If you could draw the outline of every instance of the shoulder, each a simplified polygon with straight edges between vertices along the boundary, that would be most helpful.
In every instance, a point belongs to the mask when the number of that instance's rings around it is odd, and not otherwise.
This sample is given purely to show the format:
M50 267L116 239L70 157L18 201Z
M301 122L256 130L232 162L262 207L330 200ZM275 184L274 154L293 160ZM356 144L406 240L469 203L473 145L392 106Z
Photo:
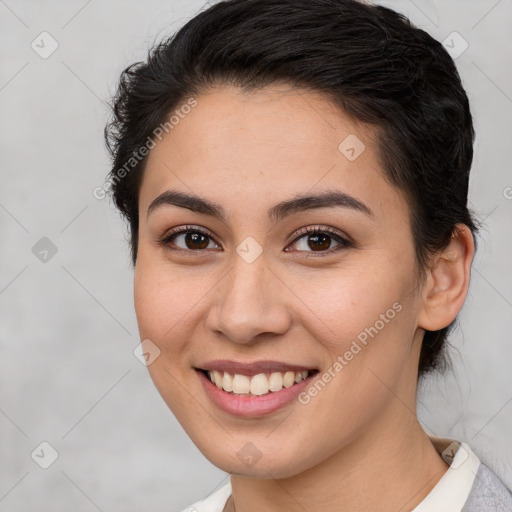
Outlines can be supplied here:
M474 482L467 500L461 512L483 512L487 511L498 512L512 512L512 496L511 492L491 469L481 462L476 475Z
M204 499L196 502L181 511L183 512L222 512L232 490L230 481L228 483Z

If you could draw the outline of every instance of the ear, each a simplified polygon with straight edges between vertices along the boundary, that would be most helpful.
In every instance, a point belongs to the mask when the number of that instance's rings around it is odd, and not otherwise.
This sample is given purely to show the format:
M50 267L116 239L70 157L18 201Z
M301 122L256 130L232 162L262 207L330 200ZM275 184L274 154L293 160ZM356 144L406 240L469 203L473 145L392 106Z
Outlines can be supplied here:
M436 331L448 326L453 321L463 305L469 286L471 266L475 251L474 240L470 230L465 224L457 224L449 244L442 252L437 255L433 266L428 272L423 288L423 305L418 320L418 327L431 331Z

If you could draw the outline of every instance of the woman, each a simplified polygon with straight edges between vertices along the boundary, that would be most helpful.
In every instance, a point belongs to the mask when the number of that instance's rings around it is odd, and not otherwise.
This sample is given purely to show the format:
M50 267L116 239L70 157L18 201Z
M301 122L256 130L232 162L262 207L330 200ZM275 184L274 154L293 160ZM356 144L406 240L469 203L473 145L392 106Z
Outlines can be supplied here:
M474 132L468 101L454 63L441 44L394 11L352 0L232 0L217 3L188 22L175 36L151 49L147 63L137 63L124 70L114 104L114 117L105 132L114 163L108 181L115 203L130 225L136 315L149 370L156 387L193 442L212 463L230 474L230 482L206 499L189 506L188 511L454 511L512 510L512 495L496 475L463 442L426 435L416 415L417 378L442 366L445 341L467 294L475 245L476 223L467 207L468 178L472 160Z

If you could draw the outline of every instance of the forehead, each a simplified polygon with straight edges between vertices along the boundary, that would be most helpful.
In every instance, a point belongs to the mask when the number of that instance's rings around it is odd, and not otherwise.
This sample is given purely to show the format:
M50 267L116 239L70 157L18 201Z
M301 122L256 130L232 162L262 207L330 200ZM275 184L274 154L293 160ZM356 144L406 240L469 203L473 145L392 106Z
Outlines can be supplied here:
M243 202L255 208L270 205L305 192L337 189L371 204L375 212L392 207L402 209L406 207L400 192L385 180L377 149L377 133L373 127L354 121L339 110L324 96L282 84L247 93L236 87L218 87L200 94L195 98L198 103L169 130L150 152L141 189L140 202L141 212L158 195L170 188L211 198L216 202L228 205Z

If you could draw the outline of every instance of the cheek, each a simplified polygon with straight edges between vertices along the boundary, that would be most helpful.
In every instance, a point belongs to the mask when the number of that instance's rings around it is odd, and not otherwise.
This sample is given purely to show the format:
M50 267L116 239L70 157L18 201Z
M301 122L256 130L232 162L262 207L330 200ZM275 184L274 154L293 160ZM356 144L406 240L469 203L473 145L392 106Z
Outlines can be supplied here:
M349 418L351 414L361 414L358 408L364 404L369 415L378 409L383 399L389 395L389 389L381 383L383 379L392 389L403 376L405 369L414 365L411 349L415 333L418 310L414 289L413 256L412 252L407 259L390 258L386 260L381 254L375 261L376 265L367 265L341 272L336 282L326 279L323 288L326 292L321 296L311 290L311 296L330 330L327 336L316 336L323 344L330 356L332 363L327 380L335 382L330 388L331 397L323 403L340 400L344 404Z
M181 334L189 327L207 288L203 280L199 279L193 272L189 272L185 275L180 275L179 270L157 261L148 262L142 257L137 262L134 283L134 304L141 338L149 338L163 349L180 350L183 338ZM166 343L170 340L174 340L172 344Z
M324 383L312 384L300 398L306 417L321 419L310 427L320 439L329 438L319 443L318 452L328 456L334 445L341 447L357 435L360 430L373 423L386 406L395 399L392 390L399 389L407 368L412 368L415 359L411 355L411 345L414 333L416 306L411 300L410 280L402 274L374 267L372 271L365 271L340 273L336 282L325 279L322 295L310 282L309 288L303 289L304 301L321 317L322 323L312 315L309 327L316 341L322 343L332 363L323 370L320 380ZM307 301L307 293L311 301Z
M412 281L406 272L397 272L397 265L383 265L381 259L378 265L358 265L357 267L332 270L328 273L317 275L314 280L303 279L300 283L300 295L311 310L310 318L317 326L316 338L321 340L331 354L338 354L348 350L350 343L360 335L363 340L368 329L375 333L375 326L380 333L397 329L403 324L397 321L399 315L403 317L404 303L411 300Z
M134 279L134 303L140 338L142 340L148 339L157 346L160 351L159 355L147 368L153 383L167 405L179 418L183 418L191 406L187 401L188 394L181 392L182 370L188 366L187 340L190 339L189 332L197 321L194 317L195 305L199 302L204 290L198 289L199 283L194 284L194 278L190 276L182 277L166 265L156 260L147 258L143 252L138 255Z

